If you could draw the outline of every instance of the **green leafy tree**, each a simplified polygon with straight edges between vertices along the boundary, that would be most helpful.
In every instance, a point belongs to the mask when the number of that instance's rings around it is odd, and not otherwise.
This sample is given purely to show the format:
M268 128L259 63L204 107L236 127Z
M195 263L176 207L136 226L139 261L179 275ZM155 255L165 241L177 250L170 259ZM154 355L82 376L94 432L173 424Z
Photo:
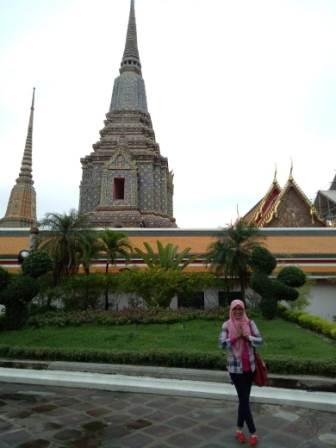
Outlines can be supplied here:
M144 244L146 251L144 251L138 248L135 248L134 251L145 263L149 269L174 270L183 271L195 258L195 257L190 256L190 248L186 248L181 252L179 252L179 247L169 243L164 246L160 241L157 241L157 251L154 251L150 244L144 241Z
M100 233L99 238L102 245L102 249L106 254L106 261L105 274L108 275L110 265L115 265L117 258L129 259L132 249L130 244L126 233L118 231L114 231L107 229ZM108 310L109 304L109 282L107 282L105 292L105 310Z
M170 306L173 297L179 295L191 295L193 292L201 290L212 285L214 280L213 274L205 273L185 273L178 269L159 269L140 270L134 270L124 271L119 274L119 287L123 292L135 293L143 299L149 308L159 307L166 308Z
M223 229L218 240L211 244L208 249L207 258L211 268L218 276L222 276L226 284L230 285L237 277L239 282L242 299L245 300L245 291L249 281L251 261L251 257L254 249L262 245L256 239L259 237L258 230L254 225L245 223L242 219L235 224L226 229Z
M79 267L81 254L84 252L85 245L91 232L87 227L88 222L86 217L79 214L76 210L72 210L67 214L48 213L45 218L41 221L40 226L46 232L41 232L39 236L38 249L47 251L54 261L54 278L56 285L63 278L73 274L77 272Z

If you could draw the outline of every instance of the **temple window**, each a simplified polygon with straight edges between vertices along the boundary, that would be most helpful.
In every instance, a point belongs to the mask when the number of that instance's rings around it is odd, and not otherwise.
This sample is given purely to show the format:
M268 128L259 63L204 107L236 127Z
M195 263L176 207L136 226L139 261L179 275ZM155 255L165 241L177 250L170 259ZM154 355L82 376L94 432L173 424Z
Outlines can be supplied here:
M123 178L116 178L114 179L113 190L113 199L116 200L123 200L125 195L125 179Z

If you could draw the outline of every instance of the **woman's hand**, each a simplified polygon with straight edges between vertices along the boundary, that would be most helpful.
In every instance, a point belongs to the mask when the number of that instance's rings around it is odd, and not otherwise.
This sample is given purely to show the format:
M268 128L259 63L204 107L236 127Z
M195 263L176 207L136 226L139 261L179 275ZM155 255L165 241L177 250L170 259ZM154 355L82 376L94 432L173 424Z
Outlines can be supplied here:
M249 336L248 332L244 331L243 333L242 331L242 337L247 341L249 341Z
M243 333L241 325L238 325L237 330L237 338L239 338L243 337Z

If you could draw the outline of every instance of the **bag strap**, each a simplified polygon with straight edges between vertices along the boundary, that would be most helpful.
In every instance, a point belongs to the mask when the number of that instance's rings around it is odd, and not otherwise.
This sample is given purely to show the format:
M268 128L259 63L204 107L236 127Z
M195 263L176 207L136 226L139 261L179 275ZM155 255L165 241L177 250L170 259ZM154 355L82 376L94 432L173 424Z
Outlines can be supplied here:
M253 336L255 336L254 332L253 331L251 322L253 321L249 320L249 324L252 337ZM252 347L255 355L256 355L256 348L251 344Z
M253 331L252 324L252 320L249 320L249 324L252 337L253 336L255 336L254 332Z

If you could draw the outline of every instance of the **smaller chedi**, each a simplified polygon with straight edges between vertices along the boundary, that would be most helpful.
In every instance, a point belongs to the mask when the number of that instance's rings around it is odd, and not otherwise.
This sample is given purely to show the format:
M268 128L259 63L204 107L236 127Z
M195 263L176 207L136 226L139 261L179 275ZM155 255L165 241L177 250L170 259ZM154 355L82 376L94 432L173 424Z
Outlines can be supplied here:
M34 227L36 224L36 193L33 185L34 183L32 173L32 145L33 127L34 111L35 89L34 87L26 141L20 172L15 184L11 191L6 213L3 219L0 220L0 228L9 227L13 228Z
M82 180L80 186L80 198L79 209L80 213L88 215L91 226L100 227L176 227L173 211L173 174L169 171L167 158L162 156L156 139L147 105L146 93L138 49L136 24L134 6L134 0L131 0L130 12L124 52L120 68L120 75L115 79L110 109L106 115L105 126L100 132L100 139L93 147L93 152L82 159Z

